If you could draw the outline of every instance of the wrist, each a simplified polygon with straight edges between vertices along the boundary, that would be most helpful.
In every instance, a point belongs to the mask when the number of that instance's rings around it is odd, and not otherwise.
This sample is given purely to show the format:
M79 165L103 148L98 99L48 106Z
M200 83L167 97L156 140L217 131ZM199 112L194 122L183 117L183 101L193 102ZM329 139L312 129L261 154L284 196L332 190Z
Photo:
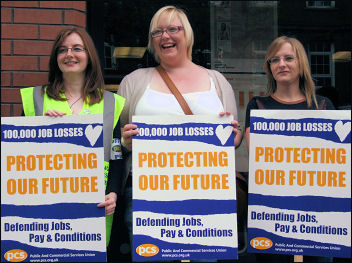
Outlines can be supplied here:
M124 140L124 137L121 137L121 144L126 150L131 151L131 150L126 144Z

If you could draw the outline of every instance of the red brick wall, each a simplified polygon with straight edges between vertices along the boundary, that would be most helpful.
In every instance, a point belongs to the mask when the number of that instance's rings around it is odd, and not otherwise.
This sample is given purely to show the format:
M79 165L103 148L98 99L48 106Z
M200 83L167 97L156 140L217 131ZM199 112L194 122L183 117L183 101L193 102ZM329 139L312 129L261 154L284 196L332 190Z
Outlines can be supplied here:
M23 87L41 85L47 83L48 62L53 40L61 29L73 25L82 27L86 27L86 1L1 1L1 117L20 116L22 111L21 99L19 90Z

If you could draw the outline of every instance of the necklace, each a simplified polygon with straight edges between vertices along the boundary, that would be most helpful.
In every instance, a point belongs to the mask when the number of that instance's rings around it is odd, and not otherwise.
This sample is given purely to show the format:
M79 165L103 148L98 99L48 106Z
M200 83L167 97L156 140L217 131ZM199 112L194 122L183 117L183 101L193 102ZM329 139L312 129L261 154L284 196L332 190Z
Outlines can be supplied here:
M70 109L72 109L73 105L78 102L81 98L80 96L79 98L70 105L69 104Z

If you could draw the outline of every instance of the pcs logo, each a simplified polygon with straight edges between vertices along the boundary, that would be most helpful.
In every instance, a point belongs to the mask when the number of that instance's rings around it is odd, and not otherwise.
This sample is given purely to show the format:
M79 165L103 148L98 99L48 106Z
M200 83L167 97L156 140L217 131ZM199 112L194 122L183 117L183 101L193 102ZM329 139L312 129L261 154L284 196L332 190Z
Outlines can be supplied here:
M250 244L253 248L263 250L271 248L273 246L273 242L269 239L264 237L255 237L257 238L253 238L250 242Z
M27 252L24 251L19 249L14 249L7 251L4 255L4 257L7 261L12 262L20 262L26 259L28 256Z
M146 257L150 257L155 255L158 254L159 250L160 249L156 246L152 244L140 244L136 249L136 253L141 256Z

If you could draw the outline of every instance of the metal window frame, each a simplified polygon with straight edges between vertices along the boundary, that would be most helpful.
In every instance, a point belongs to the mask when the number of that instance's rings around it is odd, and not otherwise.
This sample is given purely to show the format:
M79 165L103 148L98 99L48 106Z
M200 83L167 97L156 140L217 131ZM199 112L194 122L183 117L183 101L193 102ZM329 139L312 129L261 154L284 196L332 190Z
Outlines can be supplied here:
M333 60L333 55L335 51L333 43L322 42L320 43L324 45L329 44L330 46L330 51L311 51L311 46L309 43L307 48L308 52L307 53L310 65L312 77L313 79L318 78L330 78L331 80L330 86L335 86L335 66ZM312 56L315 55L320 56L318 55L324 56L328 55L329 57L330 74L313 74L312 69ZM316 88L320 88L321 86L316 85Z
M306 1L306 7L309 8L315 8L319 9L322 8L320 9L329 8L335 8L335 2L334 0L328 1L330 0L327 0L323 1ZM325 5L326 4L328 5Z

